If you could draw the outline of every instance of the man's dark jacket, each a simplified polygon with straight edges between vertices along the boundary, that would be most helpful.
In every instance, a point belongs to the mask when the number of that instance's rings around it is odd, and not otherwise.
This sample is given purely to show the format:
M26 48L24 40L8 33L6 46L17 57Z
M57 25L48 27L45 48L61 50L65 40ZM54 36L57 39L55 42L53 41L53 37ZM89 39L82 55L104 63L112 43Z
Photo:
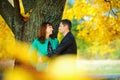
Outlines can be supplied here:
M72 33L70 32L68 32L63 39L60 44L59 44L57 48L54 52L54 53L59 55L68 54L77 54L77 47L75 39Z

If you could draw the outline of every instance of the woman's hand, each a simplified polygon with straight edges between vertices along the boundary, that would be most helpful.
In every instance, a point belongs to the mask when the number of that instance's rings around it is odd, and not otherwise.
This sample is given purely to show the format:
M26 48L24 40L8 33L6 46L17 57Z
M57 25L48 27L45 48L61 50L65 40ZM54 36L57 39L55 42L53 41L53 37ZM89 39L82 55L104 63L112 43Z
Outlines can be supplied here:
M43 62L42 57L39 57L38 59L38 63L42 63Z
M48 61L49 61L49 57L45 56L41 56L43 57L39 57L38 60L38 64Z

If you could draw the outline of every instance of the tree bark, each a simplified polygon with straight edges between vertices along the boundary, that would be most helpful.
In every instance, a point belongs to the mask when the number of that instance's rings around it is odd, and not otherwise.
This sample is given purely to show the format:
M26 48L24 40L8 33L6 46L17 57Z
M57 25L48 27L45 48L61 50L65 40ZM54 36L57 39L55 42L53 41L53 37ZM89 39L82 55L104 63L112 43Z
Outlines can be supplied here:
M6 0L0 0L0 13L7 23L13 32L16 38L16 39L28 42L34 41L33 40L37 35L40 25L43 22L51 22L54 26L54 34L56 38L57 34L58 26L62 16L62 14L66 0L32 0L30 1L34 1L33 5L29 6L27 10L31 9L31 6L33 6L33 10L28 21L26 23L23 21L23 17L20 14L19 6L18 1L19 0L14 0L14 3L15 7L12 7L8 1ZM26 11L27 5L31 5L26 2L31 0L27 0L25 1L23 0L24 5L26 5L25 9Z
M23 32L22 34L24 27L24 22L23 18L20 13L19 0L14 0L14 21L13 28L12 29L15 35L15 38L19 40L21 40L23 35Z
M61 20L64 7L66 0L36 0L35 3L36 4L33 9L33 13L32 11L29 21L25 24L25 29L23 39L25 41L33 41L33 40L37 35L40 25L42 22L51 22L54 26L54 36L57 37L58 27L60 20Z
M1 4L0 2L0 13L10 28L14 34L16 39L19 40L21 40L22 36L22 31L24 20L23 22L23 17L20 15L19 4L18 0L15 0L14 4L14 8L8 1L9 0L0 0Z
M25 13L29 12L31 8L32 9L33 8L35 0L22 0L24 8L25 8Z
M12 7L12 5L6 0L0 0L0 14L4 19L8 25L11 29L13 28L14 18L13 20L14 16L14 7Z

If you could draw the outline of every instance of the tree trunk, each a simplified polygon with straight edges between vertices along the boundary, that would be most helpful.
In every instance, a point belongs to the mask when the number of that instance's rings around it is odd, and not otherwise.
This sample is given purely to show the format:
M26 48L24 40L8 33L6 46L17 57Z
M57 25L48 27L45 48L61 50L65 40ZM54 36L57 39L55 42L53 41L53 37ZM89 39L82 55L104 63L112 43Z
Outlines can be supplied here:
M14 7L12 7L12 5L6 0L0 0L0 14L4 19L8 25L11 29L13 28L14 18L13 20L14 16Z
M25 8L25 13L29 12L31 8L32 9L33 8L35 0L22 0L24 8Z
M9 0L0 0L0 13L10 28L14 34L16 39L19 40L21 40L22 36L22 31L24 20L23 22L23 17L20 15L19 4L18 0L15 0L14 5L16 7L12 7L12 5L7 1Z
M23 35L23 32L22 34L24 27L24 23L23 18L20 13L19 0L14 0L14 19L13 28L12 29L15 35L15 38L19 40L21 40Z
M41 23L44 22L51 22L54 26L54 31L55 29L54 33L55 37L57 36L57 32L59 23L61 19L63 10L64 9L65 1L66 0L36 0L36 6L34 6L34 8L29 20L25 25L25 29L23 37L24 42L25 41L32 41L37 35L37 33L39 29Z
M15 7L12 7L8 1L6 0L0 0L0 13L10 27L14 34L16 38L16 39L28 42L34 41L33 40L36 36L38 32L40 25L43 22L51 22L54 26L55 33L54 34L56 38L57 34L58 26L62 16L62 14L66 0L26 0L26 1L23 0L23 4L26 5L25 10L30 10L32 6L33 6L33 10L28 21L26 23L23 21L23 17L20 14L19 6L18 1L19 0L14 0L14 3ZM26 2L28 1L30 4L30 1L32 2L34 1L34 5L31 5ZM26 6L29 5L28 7ZM27 8L29 9L26 9Z

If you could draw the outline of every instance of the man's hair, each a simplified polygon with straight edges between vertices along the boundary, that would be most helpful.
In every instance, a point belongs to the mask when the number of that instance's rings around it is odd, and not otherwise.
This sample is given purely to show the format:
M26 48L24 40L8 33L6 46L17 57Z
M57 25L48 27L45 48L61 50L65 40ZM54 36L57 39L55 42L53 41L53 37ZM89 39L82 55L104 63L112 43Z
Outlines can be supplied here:
M61 23L64 25L68 25L70 31L72 26L72 25L70 20L66 19L62 19L64 20L61 20Z

